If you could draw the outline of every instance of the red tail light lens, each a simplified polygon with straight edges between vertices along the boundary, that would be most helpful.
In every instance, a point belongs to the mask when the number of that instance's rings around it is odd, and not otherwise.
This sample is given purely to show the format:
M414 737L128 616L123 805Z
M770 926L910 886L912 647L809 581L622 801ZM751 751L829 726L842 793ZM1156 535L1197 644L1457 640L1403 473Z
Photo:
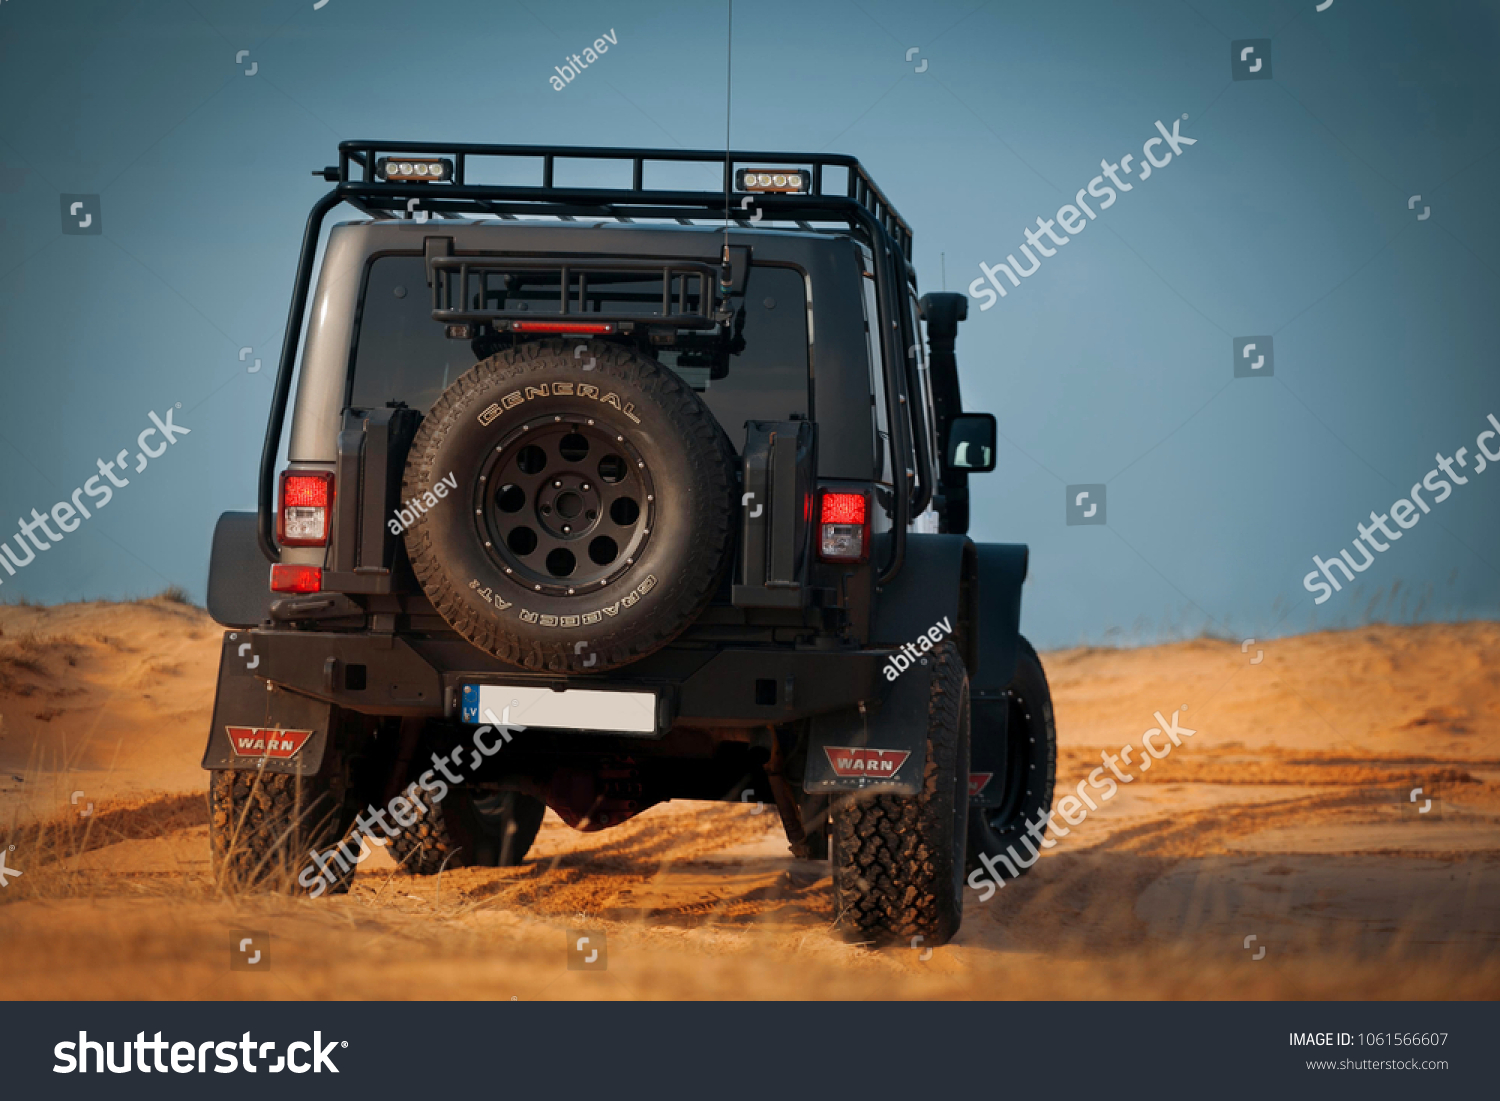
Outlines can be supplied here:
M616 324L605 322L544 322L512 321L509 328L515 332L538 333L611 334L615 332Z
M865 560L869 544L868 502L864 493L823 491L820 505L819 540L819 558L831 562L859 562Z
M864 525L866 520L867 504L865 496L860 493L824 492L822 500L820 522L826 524L845 524Z
M285 593L315 593L322 591L322 568L317 566L299 565L278 563L271 566L270 585L271 591Z
M325 472L299 472L287 471L282 473L280 510L278 516L278 541L284 546L326 546L328 539L334 493L333 474Z

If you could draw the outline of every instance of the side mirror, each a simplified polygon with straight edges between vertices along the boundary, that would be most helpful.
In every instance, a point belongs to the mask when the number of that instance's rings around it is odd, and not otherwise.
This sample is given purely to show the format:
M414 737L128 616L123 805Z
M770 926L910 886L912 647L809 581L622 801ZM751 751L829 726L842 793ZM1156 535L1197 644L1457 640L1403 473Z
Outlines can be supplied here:
M993 471L995 467L997 428L996 418L990 413L964 413L953 416L948 422L945 459L948 469L959 472L978 473Z

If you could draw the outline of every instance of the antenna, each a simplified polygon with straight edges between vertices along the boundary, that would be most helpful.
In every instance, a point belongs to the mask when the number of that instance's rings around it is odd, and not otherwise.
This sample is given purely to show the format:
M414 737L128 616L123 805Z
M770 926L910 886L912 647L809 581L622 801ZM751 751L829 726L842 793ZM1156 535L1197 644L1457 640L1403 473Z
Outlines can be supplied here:
M732 169L731 148L732 90L732 46L733 0L728 0L728 21L726 39L726 121L724 187L725 198L724 215L724 240L721 259L720 290L723 306L724 322L728 323L728 299L733 280L729 247L729 233Z
M730 215L731 163L731 140L730 136L732 112L732 23L733 0L728 0L728 23L726 39L726 126L725 149L725 176L724 180L725 200L725 220L726 248Z

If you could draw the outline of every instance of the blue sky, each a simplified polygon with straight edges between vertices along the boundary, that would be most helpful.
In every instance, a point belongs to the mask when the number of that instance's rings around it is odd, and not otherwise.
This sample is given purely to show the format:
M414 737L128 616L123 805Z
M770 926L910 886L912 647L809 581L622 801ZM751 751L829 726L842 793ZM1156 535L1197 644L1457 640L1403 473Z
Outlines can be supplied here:
M1121 197L991 310L974 302L958 343L968 407L995 411L1003 434L998 471L975 481L975 537L1032 545L1023 626L1039 645L1143 642L1210 629L1261 637L1368 620L1500 617L1500 472L1475 476L1321 607L1301 585L1314 554L1333 556L1435 464L1473 441L1500 403L1493 321L1500 282L1500 223L1490 191L1500 165L1500 36L1494 4L1213 2L741 3L734 18L733 144L858 154L913 227L922 288L962 290L1102 171L1174 121L1197 143ZM212 523L222 510L252 506L259 449L302 225L338 139L364 137L720 148L725 134L725 4L328 1L77 3L7 0L0 11L0 371L8 415L0 425L0 524L63 499L170 407L190 431L92 518L0 588L0 600L141 596L175 582L202 599ZM1105 483L1108 524L1067 526L1066 486ZM619 44L559 93L548 82L554 66L610 30ZM1274 377L1234 378L1233 339L1273 336ZM1270 39L1271 79L1231 80L1231 42ZM101 234L62 234L62 194L99 194Z

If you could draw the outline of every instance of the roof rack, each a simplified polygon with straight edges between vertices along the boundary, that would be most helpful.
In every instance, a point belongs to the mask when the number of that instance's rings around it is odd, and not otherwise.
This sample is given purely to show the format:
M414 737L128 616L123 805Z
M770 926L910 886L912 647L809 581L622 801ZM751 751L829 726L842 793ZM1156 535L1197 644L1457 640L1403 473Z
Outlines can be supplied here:
M759 217L812 224L834 222L885 230L908 263L912 257L912 231L857 159L841 154L592 147L355 141L340 142L338 164L313 172L334 185L339 198L374 216L404 216L415 198L423 211L440 216L540 214L562 218L595 217L686 219L722 216L729 194L731 219L746 219L746 204L752 200ZM724 184L714 191L647 189L644 184L645 166L650 162L722 165ZM553 179L558 161L630 161L632 182L629 188L556 186ZM736 190L736 166L765 166L802 170L810 176L807 191L797 193ZM538 186L470 182L478 160L492 158L540 160L541 176ZM386 159L446 160L451 166L441 179L388 181L377 170ZM843 195L825 191L825 169L844 169Z
M842 223L866 236L874 251L876 294L881 324L882 363L888 409L900 408L916 385L918 332L902 297L909 282L914 287L911 230L856 158L837 154L414 142L343 141L337 164L312 173L336 185L312 207L306 222L262 452L258 488L258 541L267 560L277 563L282 552L274 534L276 463L324 217L341 203L349 203L373 217L408 216L415 206L437 216L491 215L509 219L522 214L559 217L657 218L694 224L727 214L743 230L761 219L812 224ZM914 471L908 467L905 478L914 491L895 493L889 557L879 570L878 583L889 582L904 565L906 524L931 500L931 485L913 483ZM629 161L633 167L630 188L557 187L553 177L558 161ZM645 165L652 162L722 166L723 184L715 190L655 190L644 186ZM472 183L470 170L483 158L540 159L540 185ZM735 188L737 164L746 170L807 173L807 188L799 191L748 191ZM382 179L391 154L400 154L398 162L443 160L439 177ZM917 448L919 465L926 470L926 428L918 425L909 442L906 418L892 418L894 453L906 454L909 444ZM679 288L679 305L674 309L666 292L659 321L697 324L703 309L689 310ZM824 187L826 169L844 169L844 194L829 193ZM441 279L469 279L461 262L440 264ZM676 268L658 265L665 288L671 288Z

